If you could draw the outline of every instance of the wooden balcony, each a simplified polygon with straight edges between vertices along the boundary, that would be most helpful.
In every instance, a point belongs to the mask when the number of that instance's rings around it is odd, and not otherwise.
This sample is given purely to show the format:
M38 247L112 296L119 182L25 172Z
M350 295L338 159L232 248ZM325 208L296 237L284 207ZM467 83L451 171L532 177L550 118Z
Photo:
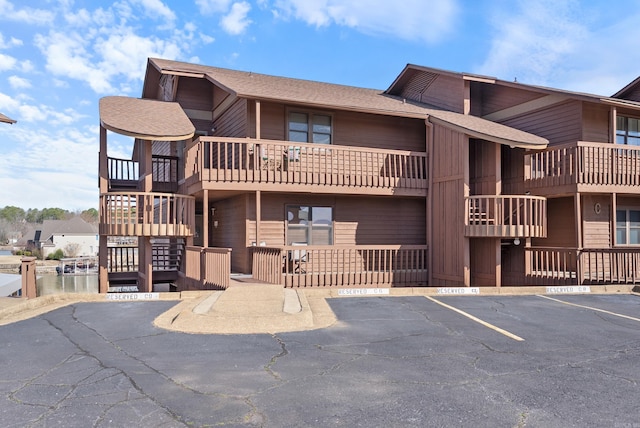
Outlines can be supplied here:
M255 279L271 283L282 284L286 287L382 287L426 286L428 281L427 271L428 251L426 246L404 245L388 246L295 246L273 247L254 247L252 272Z
M187 147L185 179L191 194L201 189L218 190L252 190L359 194L426 196L428 184L427 153L345 146L296 143L286 141L201 137Z
M544 151L529 154L525 155L525 188L537 194L546 195L568 194L578 192L611 192L640 194L640 147L605 143L578 142L571 144L551 147Z
M610 284L640 284L640 248L618 248L588 249L541 247L525 248L526 278L526 285L587 285Z
M111 192L100 195L100 234L114 236L182 237L191 236L195 222L195 198L188 196L163 193L128 192L122 193Z
M138 190L140 176L139 173L139 163L132 160L108 157L109 185L109 190L113 191L118 190ZM178 188L178 157L153 155L152 160L152 191L157 192L177 192Z
M547 231L546 198L537 196L521 195L490 195L486 196L470 196L465 199L465 211L467 215L465 221L465 236L472 237L519 238L546 237Z

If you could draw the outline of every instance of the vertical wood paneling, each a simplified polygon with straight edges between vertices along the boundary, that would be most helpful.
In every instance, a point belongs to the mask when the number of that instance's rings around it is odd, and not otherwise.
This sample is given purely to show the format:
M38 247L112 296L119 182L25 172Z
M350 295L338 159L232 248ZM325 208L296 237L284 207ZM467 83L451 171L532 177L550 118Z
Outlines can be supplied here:
M573 197L564 197L562 198L551 198L547 199L547 217L549 220L547 224L547 238L543 239L532 239L532 246L559 247L577 247L577 241L575 231L575 218Z
M462 285L464 280L464 170L468 158L465 146L469 140L462 134L434 124L435 143L433 150L433 185L431 190L433 201L433 240L433 248L429 248L433 263L433 275L434 285Z

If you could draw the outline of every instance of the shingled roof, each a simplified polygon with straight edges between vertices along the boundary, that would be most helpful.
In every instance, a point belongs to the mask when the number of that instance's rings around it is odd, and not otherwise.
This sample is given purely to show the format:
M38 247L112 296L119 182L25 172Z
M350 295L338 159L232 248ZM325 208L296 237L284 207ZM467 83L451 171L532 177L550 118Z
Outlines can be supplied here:
M160 73L205 78L234 96L239 97L290 103L302 104L319 108L328 108L405 117L432 119L440 124L454 128L470 135L514 147L533 148L544 148L549 144L546 139L483 119L443 110L427 104L410 101L387 93L383 90L370 89L313 81L289 78L174 61L150 58L149 65L155 67Z
M178 103L116 96L102 97L99 102L100 120L103 127L119 134L148 140L167 141L177 141L191 138L195 132L195 128Z
M16 120L14 120L1 113L0 114L0 122L5 123L7 123L11 124L16 123Z

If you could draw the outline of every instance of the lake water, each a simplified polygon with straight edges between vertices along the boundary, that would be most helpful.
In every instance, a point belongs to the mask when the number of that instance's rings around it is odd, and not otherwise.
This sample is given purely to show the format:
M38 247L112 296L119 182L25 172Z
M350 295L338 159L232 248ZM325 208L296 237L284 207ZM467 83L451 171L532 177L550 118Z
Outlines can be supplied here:
M98 275L60 275L55 274L51 275L43 275L39 276L36 282L37 292L37 296L65 293L98 293L99 289L98 282Z

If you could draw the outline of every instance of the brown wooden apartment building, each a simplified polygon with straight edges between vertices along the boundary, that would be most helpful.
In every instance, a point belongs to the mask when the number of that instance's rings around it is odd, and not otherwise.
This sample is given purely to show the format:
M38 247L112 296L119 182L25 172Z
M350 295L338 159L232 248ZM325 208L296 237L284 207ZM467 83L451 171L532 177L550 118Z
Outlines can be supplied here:
M100 292L123 290L151 291L160 282L180 288L226 288L232 274L251 274L254 279L286 286L482 286L640 282L640 80L634 81L611 98L502 81L495 78L408 65L385 92L149 58L142 98L106 97L100 100L101 135L100 140ZM135 137L132 159L116 159L107 154L107 131Z

